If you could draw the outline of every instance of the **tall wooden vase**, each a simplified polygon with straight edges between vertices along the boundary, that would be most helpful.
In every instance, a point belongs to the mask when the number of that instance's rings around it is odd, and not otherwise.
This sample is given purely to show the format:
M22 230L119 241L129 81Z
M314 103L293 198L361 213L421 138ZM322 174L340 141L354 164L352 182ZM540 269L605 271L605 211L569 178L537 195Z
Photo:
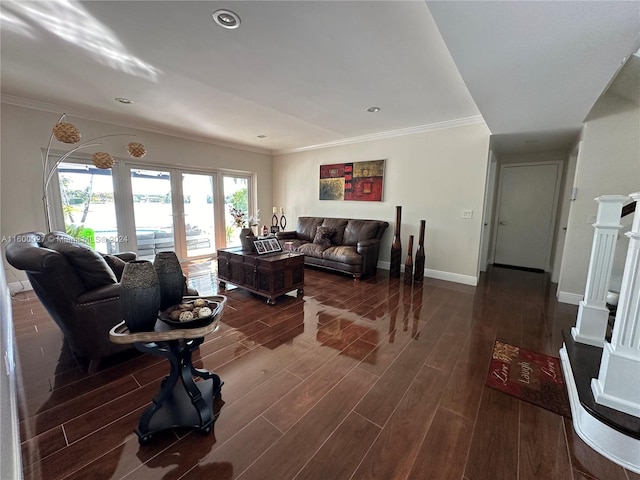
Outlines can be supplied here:
M415 264L414 279L415 282L423 282L424 277L425 259L424 239L425 233L425 227L426 221L421 219L420 224L420 228L418 246L415 257L414 266Z
M400 271L402 251L400 236L401 222L401 214L402 206L396 206L396 215L394 235L391 247L390 264L390 277L395 278L400 278Z
M404 279L404 283L410 285L412 284L413 276L413 267L414 265L412 253L414 236L410 234L408 248L408 253L405 262Z

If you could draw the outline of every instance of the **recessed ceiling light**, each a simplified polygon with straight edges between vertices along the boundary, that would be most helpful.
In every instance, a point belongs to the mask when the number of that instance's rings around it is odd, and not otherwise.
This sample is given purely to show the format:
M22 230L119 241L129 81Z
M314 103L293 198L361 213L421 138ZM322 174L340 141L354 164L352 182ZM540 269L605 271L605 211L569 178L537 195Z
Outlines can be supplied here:
M374 113L379 112L381 110L380 107L373 106L368 108L367 107L367 112Z
M263 139L267 137L266 135L262 134L263 135L258 135L257 138Z
M132 104L133 102L132 100L125 98L120 97L116 97L115 100L116 101L123 104Z
M228 29L235 29L239 27L241 22L240 18L235 12L228 10L224 9L220 9L215 11L212 15L215 22L222 27Z

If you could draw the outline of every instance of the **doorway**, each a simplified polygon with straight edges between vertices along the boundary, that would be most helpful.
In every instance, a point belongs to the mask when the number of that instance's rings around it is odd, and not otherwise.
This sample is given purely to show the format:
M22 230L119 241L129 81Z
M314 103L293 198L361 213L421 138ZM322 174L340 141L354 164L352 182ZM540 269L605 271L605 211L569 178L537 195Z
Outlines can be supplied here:
M508 164L501 167L499 184L498 207L496 218L496 238L494 252L494 264L538 271L550 271L551 246L553 237L561 175L561 162L543 162L538 163Z

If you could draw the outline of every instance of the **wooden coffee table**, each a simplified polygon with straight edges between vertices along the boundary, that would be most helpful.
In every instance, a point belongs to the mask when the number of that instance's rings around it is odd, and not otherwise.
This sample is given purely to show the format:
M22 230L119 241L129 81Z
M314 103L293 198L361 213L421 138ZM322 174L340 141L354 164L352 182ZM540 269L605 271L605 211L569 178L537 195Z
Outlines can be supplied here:
M218 275L220 287L225 288L227 282L234 285L266 298L269 305L275 305L277 297L296 289L298 295L302 295L304 286L304 254L292 252L281 252L259 255L255 252L243 251L241 247L231 247L218 250Z

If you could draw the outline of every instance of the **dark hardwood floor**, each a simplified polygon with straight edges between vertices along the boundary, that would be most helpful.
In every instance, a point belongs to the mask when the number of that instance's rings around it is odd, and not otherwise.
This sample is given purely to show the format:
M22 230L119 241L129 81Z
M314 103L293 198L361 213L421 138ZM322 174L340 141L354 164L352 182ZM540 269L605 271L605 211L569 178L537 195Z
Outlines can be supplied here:
M626 471L593 451L580 440L567 419L484 386L495 339L558 357L562 341L561 330L575 324L576 307L555 302L555 287L544 274L492 267L475 287L428 279L413 288L379 270L378 276L355 282L348 277L307 268L304 297L285 296L272 308L261 298L233 288L225 292L229 299L219 330L201 346L196 364L222 376L224 405L213 432L208 435L182 428L155 435L147 445L140 446L133 430L169 368L166 360L135 352L103 363L96 374L88 375L84 364L76 365L63 343L61 334L31 291L14 296L13 308L18 354L20 409L24 476L28 479L184 479L337 480L341 479L498 480L640 480L640 476ZM190 283L203 294L219 293L212 262L194 262L188 268Z

